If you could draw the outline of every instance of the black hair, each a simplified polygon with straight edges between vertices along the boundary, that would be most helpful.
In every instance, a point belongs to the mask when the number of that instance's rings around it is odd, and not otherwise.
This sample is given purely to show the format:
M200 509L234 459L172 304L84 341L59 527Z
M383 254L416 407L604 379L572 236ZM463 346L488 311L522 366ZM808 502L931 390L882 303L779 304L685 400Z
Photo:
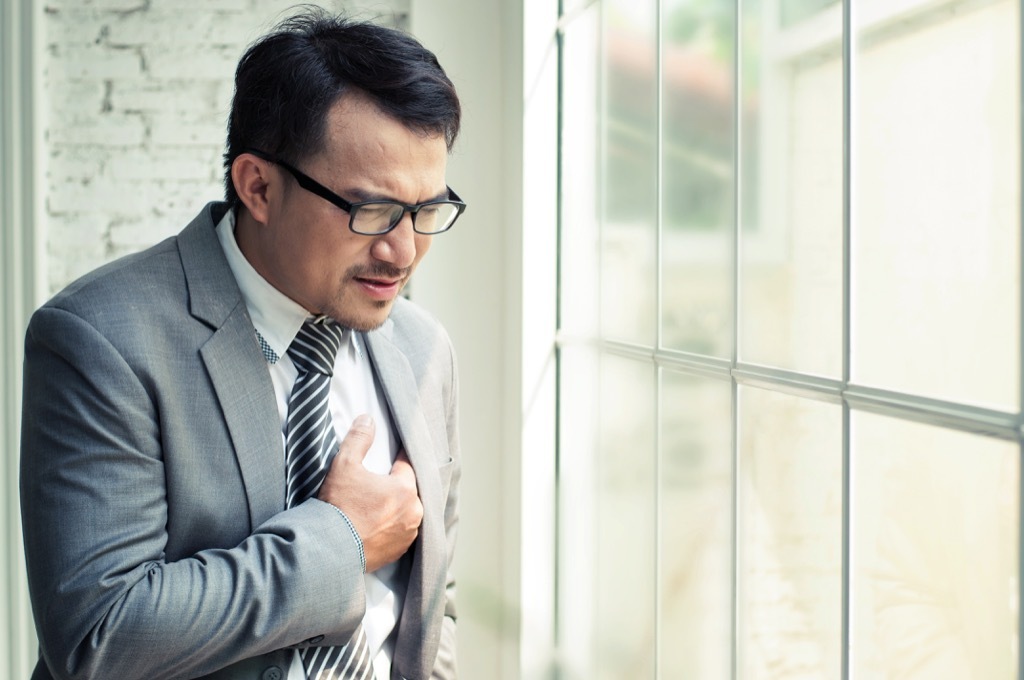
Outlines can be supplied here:
M226 200L234 204L238 199L231 177L231 166L237 155L254 148L293 163L315 154L323 146L327 115L334 104L345 94L355 89L370 98L378 108L410 129L428 135L444 135L448 150L452 148L460 127L461 107L455 88L433 54L407 32L335 15L317 7L304 7L301 12L282 21L276 28L249 47L237 65L224 159Z

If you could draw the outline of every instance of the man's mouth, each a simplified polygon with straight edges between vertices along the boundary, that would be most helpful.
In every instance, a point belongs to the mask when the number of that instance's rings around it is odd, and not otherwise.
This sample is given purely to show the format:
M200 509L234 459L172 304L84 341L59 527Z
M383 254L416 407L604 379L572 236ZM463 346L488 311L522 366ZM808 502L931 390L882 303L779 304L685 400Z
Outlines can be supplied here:
M380 300L385 300L392 299L400 290L403 280L402 278L355 277L354 280L370 297Z

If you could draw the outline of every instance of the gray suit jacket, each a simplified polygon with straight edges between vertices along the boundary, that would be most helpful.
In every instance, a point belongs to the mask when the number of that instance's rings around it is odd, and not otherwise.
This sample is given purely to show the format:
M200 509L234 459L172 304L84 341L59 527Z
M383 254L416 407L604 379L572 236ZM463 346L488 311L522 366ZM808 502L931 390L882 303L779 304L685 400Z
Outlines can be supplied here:
M272 678L286 674L290 648L313 644L344 644L364 612L364 586L356 545L341 516L315 498L285 511L282 442L272 383L250 319L213 229L227 206L210 203L183 232L146 251L109 264L72 284L34 314L27 331L24 381L21 498L29 587L42 656L32 678L217 678ZM400 438L415 470L424 513L419 537L402 562L410 581L398 626L393 678L455 678L454 584L450 570L457 520L457 486L460 468L456 418L457 386L451 342L438 324L411 303L399 299L386 325L364 337Z

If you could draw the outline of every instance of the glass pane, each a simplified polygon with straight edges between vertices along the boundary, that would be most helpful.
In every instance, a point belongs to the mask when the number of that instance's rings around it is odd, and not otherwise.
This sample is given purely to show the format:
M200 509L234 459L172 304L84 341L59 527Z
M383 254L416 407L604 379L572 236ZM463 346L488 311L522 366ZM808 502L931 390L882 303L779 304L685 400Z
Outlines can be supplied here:
M566 75L562 82L561 178L560 321L560 328L563 333L576 336L591 337L597 333L598 297L594 292L598 289L598 191L600 176L598 161L598 99L600 19L600 5L595 3L566 26L563 41L563 71Z
M562 0L562 14L567 16L579 11L598 4L589 0Z
M732 356L732 279L734 207L733 60L734 0L665 0L663 10L662 95L662 296L661 319L664 346L675 349L727 358Z
M841 677L842 589L842 410L838 405L741 386L739 398L741 474L740 599L741 637L739 641L741 677L747 680L837 679Z
M793 45L826 40L841 34L842 15L833 12L796 32L778 29L774 1L744 0L742 143L740 151L742 173L740 299L740 360L841 379L842 366L843 258L843 120L842 57L838 40L822 53L793 55Z
M1017 678L1017 654L1019 446L994 439L856 412L852 419L852 449L854 468L851 585L853 677L916 680L995 680Z
M596 539L598 522L595 514L603 489L597 485L599 419L595 417L598 407L600 365L597 351L592 346L580 343L559 349L559 453L558 502L559 520L558 543L558 638L562 678L594 678L595 605L597 552Z
M857 10L860 19L854 140L853 367L855 381L886 388L1017 411L1019 399L1019 327L1020 77L1019 3L1003 0L966 11L912 18L887 16L888 0L873 0Z
M666 371L662 375L662 416L659 430L662 455L659 504L661 520L659 586L660 677L693 680L728 680L731 672L732 608L732 505L731 386L729 382L689 376Z
M820 13L825 8L838 5L841 0L779 0L779 16L783 26L789 26Z
M600 375L599 434L595 505L592 509L596 527L596 580L594 593L595 659L594 677L611 680L654 677L655 668L656 500L655 410L654 365L607 355L601 358Z
M603 216L601 250L601 328L603 336L653 346L656 332L656 280L657 155L656 0L611 0L605 4L604 39L604 83L605 92L603 130Z

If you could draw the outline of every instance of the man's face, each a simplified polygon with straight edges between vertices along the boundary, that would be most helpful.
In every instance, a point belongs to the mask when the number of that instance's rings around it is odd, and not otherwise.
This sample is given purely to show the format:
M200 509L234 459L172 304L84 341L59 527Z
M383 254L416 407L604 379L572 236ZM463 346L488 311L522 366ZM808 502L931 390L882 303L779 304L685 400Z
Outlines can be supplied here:
M322 313L356 330L373 330L385 321L399 293L430 246L432 237L415 233L408 212L391 232L377 236L358 235L349 230L349 214L326 200L298 186L285 169L275 165L268 170L276 179L267 188L267 224L260 224L244 252L256 270L276 288L314 314ZM360 95L346 95L332 107L327 120L325 146L321 153L296 163L300 170L350 202L392 199L408 205L447 197L445 177L448 148L442 135L425 136L411 131Z

